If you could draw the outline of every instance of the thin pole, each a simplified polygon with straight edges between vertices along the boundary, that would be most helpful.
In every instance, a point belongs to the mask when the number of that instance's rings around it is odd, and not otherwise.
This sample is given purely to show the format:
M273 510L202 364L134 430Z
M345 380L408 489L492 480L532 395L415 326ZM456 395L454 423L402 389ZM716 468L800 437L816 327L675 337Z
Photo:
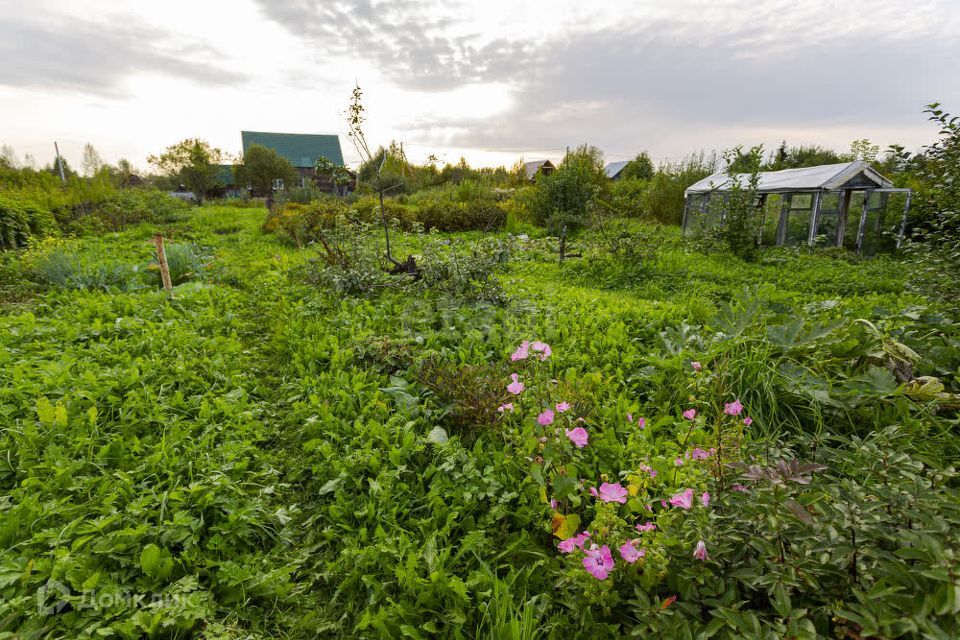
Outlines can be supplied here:
M57 163L62 184L66 184L62 160L59 151L58 147L58 143L54 141Z
M171 298L173 297L172 290L172 284L170 276L169 269L166 257L163 236L157 233L153 238L157 254L163 288Z

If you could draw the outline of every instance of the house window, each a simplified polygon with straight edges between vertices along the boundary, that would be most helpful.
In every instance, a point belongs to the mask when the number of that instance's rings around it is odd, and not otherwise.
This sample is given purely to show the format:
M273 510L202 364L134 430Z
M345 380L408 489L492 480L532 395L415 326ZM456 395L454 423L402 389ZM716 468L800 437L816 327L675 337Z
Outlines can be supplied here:
M274 179L273 182L273 190L276 191L280 191L284 189L284 183L283 179Z

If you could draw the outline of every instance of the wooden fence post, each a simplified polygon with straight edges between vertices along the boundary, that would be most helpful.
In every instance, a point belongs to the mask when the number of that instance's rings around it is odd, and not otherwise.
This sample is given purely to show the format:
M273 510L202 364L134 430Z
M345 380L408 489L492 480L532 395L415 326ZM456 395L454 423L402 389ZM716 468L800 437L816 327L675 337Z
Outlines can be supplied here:
M172 299L172 285L164 245L163 235L157 234L152 238L155 244L163 288Z

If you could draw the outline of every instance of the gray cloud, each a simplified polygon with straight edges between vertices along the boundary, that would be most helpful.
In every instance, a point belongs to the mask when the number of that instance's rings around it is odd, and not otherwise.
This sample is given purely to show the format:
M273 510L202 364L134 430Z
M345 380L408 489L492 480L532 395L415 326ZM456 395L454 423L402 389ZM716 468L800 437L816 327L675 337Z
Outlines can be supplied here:
M960 104L960 74L950 61L960 59L960 41L913 38L875 38L863 33L767 53L768 46L754 44L762 35L758 30L742 29L717 35L691 32L669 22L575 35L550 47L548 60L529 69L516 94L513 110L492 120L474 121L452 118L442 121L410 123L410 128L429 134L430 129L462 131L450 140L450 144L494 148L521 144L537 148L555 148L586 141L606 147L623 148L626 139L642 146L644 140L661 139L685 128L819 128L837 126L878 128L920 125L922 105L934 100Z
M8 16L0 24L0 58L4 61L0 68L0 85L62 89L107 96L118 96L121 92L120 84L124 78L137 72L156 72L207 84L220 85L235 84L243 79L242 75L196 59L198 53L209 58L214 52L200 44L170 45L165 34L144 26L115 19L108 25L77 21L48 23L12 18Z
M397 0L375 4L372 0L333 2L326 0L256 0L265 14L294 34L311 40L327 54L363 57L376 63L390 79L403 87L425 91L446 90L466 84L494 80L517 73L534 58L540 59L545 52L529 43L498 39L478 45L476 34L450 35L450 28L457 24L455 19L438 13L438 4L425 0Z

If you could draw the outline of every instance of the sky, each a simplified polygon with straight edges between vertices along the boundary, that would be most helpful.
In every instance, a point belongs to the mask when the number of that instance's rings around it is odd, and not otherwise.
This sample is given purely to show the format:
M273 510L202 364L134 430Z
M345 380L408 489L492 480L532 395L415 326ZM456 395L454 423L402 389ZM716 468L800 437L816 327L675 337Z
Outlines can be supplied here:
M519 159L561 159L565 148L587 143L600 147L608 161L627 159L644 149L658 162L678 160L695 150L720 150L738 145L818 144L846 152L852 140L868 138L882 148L895 142L917 150L937 135L922 113L925 104L938 100L951 112L960 113L960 0L639 0L380 0L166 0L162 3L107 0L0 0L0 142L44 165L52 160L54 140L73 167L80 166L83 145L89 141L110 164L124 156L145 171L148 156L186 137L201 137L230 154L240 153L240 130L339 134L348 164L358 159L346 134L344 113L356 83L363 89L367 136L372 145L401 141L410 161L423 162L430 155L454 164L463 155L472 165L511 165Z

